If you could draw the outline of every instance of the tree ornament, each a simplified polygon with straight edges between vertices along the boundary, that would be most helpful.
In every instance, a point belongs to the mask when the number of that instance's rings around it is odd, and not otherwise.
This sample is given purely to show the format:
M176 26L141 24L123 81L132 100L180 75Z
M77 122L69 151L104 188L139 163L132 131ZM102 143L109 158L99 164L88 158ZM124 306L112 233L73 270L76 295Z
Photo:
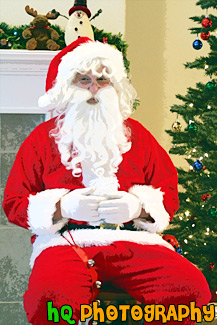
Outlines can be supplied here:
M177 253L181 255L183 255L183 251L181 247L179 246L176 250Z
M202 41L201 41L197 38L193 43L193 48L196 50L200 50L201 49L203 45Z
M210 262L209 266L208 266L210 270L210 271L214 271L213 270L215 266L214 262Z
M210 303L215 302L217 302L217 287L215 290L211 290L211 296Z
M7 39L1 39L0 42L2 46L6 46L7 44Z
M193 164L193 168L195 171L199 171L204 168L203 167L203 166L199 159Z
M213 207L208 210L208 215L211 217L216 217L217 215L217 211L215 207Z
M189 218L189 220L193 221L194 219L195 221L196 215L192 214Z
M202 25L204 28L208 28L212 26L212 20L207 17L202 20Z
M194 121L190 120L189 123L187 130L190 132L192 132L192 133L197 131L197 127L198 128Z
M172 125L172 130L177 132L181 131L182 125L181 124L177 119Z
M210 34L208 31L207 33L203 32L201 34L201 39L204 40L208 40L210 36Z
M164 234L162 238L169 243L177 250L177 249L179 245L177 239L176 240L175 236L167 234L165 236Z
M210 80L206 85L206 88L210 90L213 90L216 86L216 84L214 80Z
M207 201L207 199L211 197L211 194L206 193L208 194L203 194L201 197L202 201L205 201L203 202Z

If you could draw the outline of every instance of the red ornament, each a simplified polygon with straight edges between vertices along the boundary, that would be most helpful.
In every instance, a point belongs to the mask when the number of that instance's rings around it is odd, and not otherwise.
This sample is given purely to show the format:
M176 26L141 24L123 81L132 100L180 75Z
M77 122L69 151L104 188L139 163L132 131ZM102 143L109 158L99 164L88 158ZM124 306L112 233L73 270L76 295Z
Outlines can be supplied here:
M203 170L207 169L205 168L207 167L203 166Z
M217 287L215 291L213 290L211 290L211 296L210 303L213 302L217 302Z
M202 201L205 201L203 202L207 201L207 199L211 197L211 194L206 193L208 194L203 194L201 197Z
M210 262L209 266L208 266L211 272L212 270L213 272L213 270L215 266L216 265L212 262Z
M196 215L191 215L189 218L189 220L193 221L196 217Z
M207 17L202 20L202 25L204 28L208 28L212 26L212 21Z
M179 245L177 239L176 240L175 236L167 234L162 237L162 238L169 243L176 249L177 249Z
M210 34L208 31L207 33L203 32L201 34L201 39L204 40L208 40L210 36Z

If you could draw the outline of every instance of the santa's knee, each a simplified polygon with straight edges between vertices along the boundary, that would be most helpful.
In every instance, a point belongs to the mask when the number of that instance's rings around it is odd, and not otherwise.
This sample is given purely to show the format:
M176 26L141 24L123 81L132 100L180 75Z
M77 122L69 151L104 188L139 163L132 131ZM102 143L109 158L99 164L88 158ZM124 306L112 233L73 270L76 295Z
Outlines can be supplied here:
M201 306L206 304L209 303L211 296L209 286L205 278L205 277L200 270L196 268L193 274L193 271L192 273L192 277L189 283L190 290L193 297L195 297L195 301L198 306Z
M73 320L78 321L79 319L79 306L76 301L73 297L73 292L70 296L64 292L64 286L61 291L59 287L50 287L50 281L44 285L39 287L38 290L27 290L24 295L24 309L25 309L28 321L34 325L44 324L42 325L50 324L54 323L65 324L64 317L65 313L62 309L67 307L67 313Z
M190 303L192 301L196 302L196 305L201 306L207 304L210 300L211 296L209 287L204 275L202 273L197 267L188 261L186 259L186 263L182 266L182 268L177 269L177 276L175 280L177 288L180 292L180 296L184 299L186 303Z
M61 302L63 305L64 297L63 292L59 292L55 286L53 288L50 284L49 286L49 281L45 284L39 284L31 285L30 287L25 293L23 297L24 299L24 307L27 312L33 314L40 311L41 314L45 313L46 314L47 307L49 302L51 302L55 304L55 306L61 306Z

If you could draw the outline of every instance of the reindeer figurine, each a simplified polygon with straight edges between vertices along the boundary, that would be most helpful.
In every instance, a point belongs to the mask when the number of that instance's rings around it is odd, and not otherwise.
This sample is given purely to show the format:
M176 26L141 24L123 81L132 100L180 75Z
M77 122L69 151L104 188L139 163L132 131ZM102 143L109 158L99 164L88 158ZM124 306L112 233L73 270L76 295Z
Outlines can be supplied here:
M31 50L47 50L45 49L52 50L58 50L60 47L55 41L59 39L59 34L53 29L49 27L50 23L49 23L48 19L55 19L58 17L58 13L54 13L48 12L45 17L45 15L38 15L37 11L27 5L25 8L26 12L30 15L34 17L35 17L31 23L32 27L28 28L23 31L22 35L24 39L29 39L26 44L26 49Z

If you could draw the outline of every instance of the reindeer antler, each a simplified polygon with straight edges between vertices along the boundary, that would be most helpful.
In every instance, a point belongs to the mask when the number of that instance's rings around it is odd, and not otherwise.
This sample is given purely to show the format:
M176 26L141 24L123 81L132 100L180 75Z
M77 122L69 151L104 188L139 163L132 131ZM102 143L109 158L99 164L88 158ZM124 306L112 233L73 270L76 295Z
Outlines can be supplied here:
M46 16L48 19L57 19L60 14L61 13L57 12L54 8L53 10L47 13Z
M38 15L37 11L32 8L30 10L30 6L28 4L25 8L26 12L30 15L34 17L36 17Z

